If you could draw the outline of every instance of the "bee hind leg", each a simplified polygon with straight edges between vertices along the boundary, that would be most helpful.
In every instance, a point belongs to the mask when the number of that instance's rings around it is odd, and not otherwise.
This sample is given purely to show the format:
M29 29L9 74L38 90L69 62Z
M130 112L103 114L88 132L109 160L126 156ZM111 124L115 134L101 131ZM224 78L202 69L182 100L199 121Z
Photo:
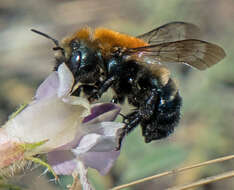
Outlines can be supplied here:
M136 128L138 124L145 120L148 120L152 117L155 110L155 107L158 100L158 90L155 88L154 90L153 88L149 97L145 103L140 106L139 110L135 111L131 113L126 116L128 121L127 123L125 118L123 121L124 124L125 122L125 127L124 127L119 139L118 145L115 150L119 150L121 148L121 144L124 137L134 129Z
M119 139L118 144L116 148L116 150L120 150L122 143L123 140L125 136L138 126L139 123L141 122L142 118L139 114L138 111L134 111L136 112L133 112L124 117L123 122L124 124L125 122L125 126L123 127L122 131L119 136Z
M156 106L156 105L158 101L158 93L159 93L157 89L155 88L154 90L153 88L149 97L146 102L141 105L139 109L139 113L143 119L144 120L148 120L153 116Z

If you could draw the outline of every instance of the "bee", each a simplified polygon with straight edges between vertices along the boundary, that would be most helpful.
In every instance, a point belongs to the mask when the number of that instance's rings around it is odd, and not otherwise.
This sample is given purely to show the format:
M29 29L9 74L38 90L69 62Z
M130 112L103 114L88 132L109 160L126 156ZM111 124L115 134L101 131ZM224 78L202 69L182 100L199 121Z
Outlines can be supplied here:
M186 64L200 70L204 70L221 61L225 56L224 50L220 47L214 44L204 41L198 39L200 33L198 27L190 23L180 22L170 22L151 31L135 37L113 31L108 29L98 28L92 31L90 28L83 28L79 30L72 35L63 39L60 44L57 40L47 35L36 30L33 31L50 39L56 44L53 50L57 51L55 71L60 64L65 62L72 72L76 81L81 84L74 93L78 97L82 91L86 94L90 102L99 99L110 87L114 92L112 102L122 104L127 100L129 104L135 107L131 112L124 116L123 122L125 123L118 145L115 149L120 150L122 139L137 126L141 125L143 135L146 143L166 137L172 133L179 122L180 118L180 111L182 104L182 99L175 81L171 78L169 69L165 65L165 63L178 64Z

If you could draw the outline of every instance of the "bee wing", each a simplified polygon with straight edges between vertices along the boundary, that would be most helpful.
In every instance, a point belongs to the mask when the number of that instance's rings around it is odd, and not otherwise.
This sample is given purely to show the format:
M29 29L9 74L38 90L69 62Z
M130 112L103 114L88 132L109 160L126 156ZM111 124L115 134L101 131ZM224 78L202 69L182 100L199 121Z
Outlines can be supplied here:
M146 63L150 64L161 63L180 63L187 64L196 68L200 70L203 70L217 63L224 58L226 54L222 48L214 44L199 40L191 39L187 40L184 40L153 45L148 46L129 49L123 54L126 60L132 59L136 60L140 63Z
M195 25L190 23L180 22L172 22L167 24L166 24L155 29L149 32L148 32L136 37L143 40L149 44L158 44L163 43L176 41L188 39L198 39L196 38L200 37L200 29Z

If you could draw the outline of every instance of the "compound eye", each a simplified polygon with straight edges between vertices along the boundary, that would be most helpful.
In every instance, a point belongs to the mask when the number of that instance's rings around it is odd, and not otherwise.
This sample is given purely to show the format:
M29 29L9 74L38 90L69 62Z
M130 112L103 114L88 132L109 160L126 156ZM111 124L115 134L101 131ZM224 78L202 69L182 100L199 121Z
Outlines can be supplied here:
M79 51L77 52L75 52L71 57L71 61L72 65L74 65L79 66L81 58L81 52Z

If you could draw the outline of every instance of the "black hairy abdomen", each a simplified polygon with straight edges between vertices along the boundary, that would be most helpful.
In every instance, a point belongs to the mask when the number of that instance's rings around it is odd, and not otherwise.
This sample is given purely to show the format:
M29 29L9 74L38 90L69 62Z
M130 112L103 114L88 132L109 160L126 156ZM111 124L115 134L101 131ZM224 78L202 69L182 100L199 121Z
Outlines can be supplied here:
M143 120L141 123L142 130L142 134L145 138L145 142L148 143L154 140L156 140L164 138L171 134L174 130L174 128L178 125L180 118L180 109L182 105L182 99L178 92L177 91L175 95L171 96L172 95L174 90L169 83L173 82L170 79L167 85L161 89L161 93L158 96L158 100L155 106L155 108L153 114L149 120Z

